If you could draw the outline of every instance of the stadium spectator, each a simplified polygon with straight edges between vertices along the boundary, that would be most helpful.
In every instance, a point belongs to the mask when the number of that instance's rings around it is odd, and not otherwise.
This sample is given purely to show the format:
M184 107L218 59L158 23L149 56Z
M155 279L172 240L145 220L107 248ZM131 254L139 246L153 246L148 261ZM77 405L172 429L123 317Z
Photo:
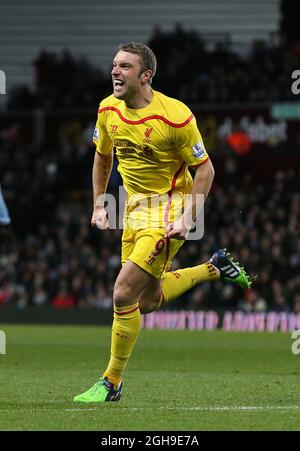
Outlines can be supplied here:
M1 189L1 184L0 186L0 253L6 252L8 247L10 244L13 238L13 233L11 227L11 220L9 212Z
M179 97L182 101L195 104L199 103L252 102L279 101L283 100L296 101L286 80L290 80L291 74L298 65L299 55L299 39L294 39L291 45L283 39L283 44L272 45L260 40L255 40L247 55L242 55L232 50L229 42L216 42L215 49L211 50L206 47L201 35L192 30L186 31L180 23L176 23L173 31L169 32L162 31L159 26L154 27L152 36L149 40L149 45L156 54L161 70L156 77L155 88L173 97ZM43 49L33 63L35 69L36 87L35 92L24 86L16 88L9 101L9 109L15 109L43 107L92 107L99 97L103 98L110 93L110 85L109 74L103 73L84 60L76 59L66 48L61 54L55 55Z
M58 293L57 294L52 301L52 303L53 307L58 308L71 308L75 306L76 305L76 301L74 297L69 291L66 282L62 281L61 280L59 287Z
M63 278L68 279L68 286L82 309L107 305L112 293L111 285L119 269L120 232L116 230L110 235L96 236L94 231L88 229L89 213L84 204L91 202L86 193L90 189L91 147L89 143L92 125L87 123L85 127L77 122L65 122L58 133L61 141L41 149L24 143L24 134L17 122L0 130L2 187L12 214L17 237L10 260L0 255L0 282L2 286L9 282L19 287L18 293L6 295L6 302L24 305L49 305L56 293L58 285ZM199 257L207 258L216 247L227 247L249 263L252 273L258 273L258 267L263 267L255 288L266 301L268 309L293 309L298 304L295 300L300 290L299 273L300 265L299 214L300 195L299 172L278 172L274 182L268 185L256 183L255 190L251 189L251 181L238 165L238 159L234 156L224 160L222 182L218 184L218 170L215 181L214 195L207 202L205 221L205 239L195 245L189 242L172 264L174 268L196 264ZM291 94L289 86L284 86L281 73L276 69L281 66L289 77L298 59L294 52L282 46L271 47L263 42L255 42L247 57L243 57L233 52L228 44L217 44L214 51L207 50L200 37L177 26L173 32L165 32L157 28L150 43L156 52L162 69L156 78L156 89L164 89L169 94L180 91L182 100L190 102L209 102L289 99ZM24 98L12 95L11 108L26 108L30 97L32 107L73 105L92 106L96 99L110 92L110 85L103 74L84 61L78 60L71 55L54 55L44 50L36 60L40 71L37 91ZM212 306L236 308L243 294L236 288L223 290L217 285L203 287L205 301L199 290L174 302L169 308ZM70 78L72 98L66 99L59 76L55 83L51 80L51 71L60 71L66 61L75 69ZM195 73L181 77L179 67L187 63L183 58L194 58L197 51L197 62L201 53L201 68ZM170 54L175 55L168 70L172 77L160 77ZM111 181L114 191L119 187L120 177L114 165ZM185 50L176 67L177 44ZM34 272L42 267L42 282L36 283ZM88 96L82 101L80 88L83 83ZM97 285L101 280L101 294ZM41 295L44 289L48 296ZM42 65L47 67L48 75Z
M5 303L18 303L22 305L50 305L50 300L55 296L60 280L67 278L71 292L75 295L81 308L99 308L110 305L108 301L112 294L111 284L119 269L120 240L121 230L115 230L102 236L89 229L89 211L84 200L71 201L71 195L74 189L79 190L75 179L63 184L58 183L50 198L47 192L48 178L41 175L46 164L42 151L36 155L36 164L30 174L31 151L21 152L21 147L13 147L9 158L3 158L2 163L5 185L5 194L9 206L13 204L11 212L17 237L10 256L0 256L0 284L2 288L8 282L20 287L17 295L5 290ZM299 237L300 185L300 173L296 171L278 172L273 183L266 185L256 183L256 189L249 191L249 176L241 173L238 157L230 157L223 162L223 166L228 168L219 185L217 172L213 195L207 201L204 239L197 242L188 242L173 262L173 269L196 264L200 258L206 259L216 247L229 247L234 254L247 261L251 272L255 274L262 267L255 287L260 296L266 300L268 309L293 309L300 289L300 242ZM203 284L204 300L200 290L182 297L168 308L191 308L206 307L237 308L243 294L238 288L224 290L216 284L212 286ZM17 156L23 153L23 172L11 171L11 164L19 165ZM72 153L63 161L66 168L72 166ZM62 172L58 152L51 156L58 161L57 173ZM40 285L47 292L47 299L40 300ZM99 281L104 292L99 296ZM230 194L239 191L239 197ZM285 306L281 304L283 292ZM24 209L31 214L24 216ZM85 279L90 279L86 286Z
M256 289L252 288L245 292L244 299L240 299L242 300L238 303L238 309L246 313L257 312L261 312L266 311L267 307L267 304L264 298L260 297L258 292Z

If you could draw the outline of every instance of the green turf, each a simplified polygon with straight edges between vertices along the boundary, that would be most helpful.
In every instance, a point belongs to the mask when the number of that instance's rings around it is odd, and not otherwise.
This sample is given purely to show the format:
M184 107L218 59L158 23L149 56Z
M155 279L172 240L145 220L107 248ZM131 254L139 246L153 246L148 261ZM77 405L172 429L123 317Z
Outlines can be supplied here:
M124 395L120 402L101 405L79 405L72 402L73 396L85 390L94 383L100 371L106 366L110 341L110 328L60 326L2 325L0 329L5 330L7 341L7 354L0 357L0 430L102 430L106 431L145 430L155 431L172 430L300 430L300 408L299 381L300 355L293 355L291 351L292 340L289 334L208 332L143 330L127 368L124 380Z

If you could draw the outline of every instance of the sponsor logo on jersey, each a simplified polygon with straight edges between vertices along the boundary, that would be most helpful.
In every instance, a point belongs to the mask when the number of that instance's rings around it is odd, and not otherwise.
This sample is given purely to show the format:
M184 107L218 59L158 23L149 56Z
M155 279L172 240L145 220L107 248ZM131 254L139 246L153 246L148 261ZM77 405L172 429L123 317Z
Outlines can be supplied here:
M199 142L192 147L194 155L197 159L199 159L203 158L206 154L206 152L203 146L202 142Z

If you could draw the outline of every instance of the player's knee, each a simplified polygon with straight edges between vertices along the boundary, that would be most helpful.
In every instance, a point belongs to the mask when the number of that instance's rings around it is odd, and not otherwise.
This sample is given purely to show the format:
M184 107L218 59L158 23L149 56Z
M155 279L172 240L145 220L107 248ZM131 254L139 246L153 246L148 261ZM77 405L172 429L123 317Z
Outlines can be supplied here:
M132 291L128 285L119 285L114 288L113 297L113 302L116 307L124 307L128 305L135 303L135 299L132 299Z

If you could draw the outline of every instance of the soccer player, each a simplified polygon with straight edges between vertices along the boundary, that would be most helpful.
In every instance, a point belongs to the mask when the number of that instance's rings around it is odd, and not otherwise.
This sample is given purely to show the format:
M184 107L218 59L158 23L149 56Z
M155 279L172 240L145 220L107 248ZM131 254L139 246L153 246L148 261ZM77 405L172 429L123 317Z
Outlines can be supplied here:
M114 315L111 340L111 356L107 367L98 381L87 391L74 397L74 401L83 403L113 401L119 400L122 393L122 376L140 331L142 314L155 311L199 283L222 279L248 289L251 283L248 276L238 263L234 263L225 250L217 250L209 261L197 266L178 270L174 272L169 271L172 260L187 237L200 208L199 196L207 197L214 177L214 169L205 148L193 114L185 104L152 89L151 83L156 71L156 58L150 48L143 44L129 43L120 47L113 61L112 73L113 94L103 100L100 104L94 136L96 147L93 169L93 187L94 207L91 223L101 229L109 229L109 220L104 205L104 197L111 172L114 154L118 157L119 169L127 195L124 216L124 228L122 238L122 267L115 283L113 295ZM194 180L190 174L189 167L195 171ZM183 196L189 194L188 200Z
M9 214L8 209L5 202L0 185L0 244L4 242L9 242L12 238L12 233L10 229L11 220Z

